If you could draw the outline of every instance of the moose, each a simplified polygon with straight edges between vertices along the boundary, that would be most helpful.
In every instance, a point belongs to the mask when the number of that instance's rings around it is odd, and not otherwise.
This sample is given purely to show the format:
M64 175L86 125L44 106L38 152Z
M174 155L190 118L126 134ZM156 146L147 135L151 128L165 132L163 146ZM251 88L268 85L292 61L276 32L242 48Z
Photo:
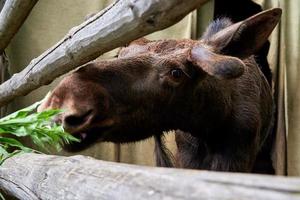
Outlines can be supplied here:
M280 19L281 9L275 8L257 14L240 22L233 23L227 18L218 19L211 23L200 40L185 39L177 40L172 39L152 41L143 38L133 41L127 46L120 49L118 57L110 60L90 62L65 77L40 106L37 110L43 110L53 108L65 110L54 120L63 125L66 131L81 139L81 143L67 144L66 148L73 151L85 148L97 141L108 141L116 143L125 143L139 141L154 136L156 140L156 157L158 165L197 169L238 172L254 172L260 162L259 155L272 134L274 107L271 88L265 76L253 56L267 40ZM176 142L178 149L174 163L163 141L163 131L176 130Z

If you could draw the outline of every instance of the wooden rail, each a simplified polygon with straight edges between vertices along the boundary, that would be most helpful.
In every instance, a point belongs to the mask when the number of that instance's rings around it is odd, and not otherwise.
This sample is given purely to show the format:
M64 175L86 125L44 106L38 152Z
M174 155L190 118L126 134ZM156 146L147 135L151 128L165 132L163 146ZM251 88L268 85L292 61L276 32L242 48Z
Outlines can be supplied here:
M65 157L49 155L31 154L25 154L9 158L0 168L0 188L5 191L22 200L48 199L81 200L102 199L113 200L113 199L136 200L148 199L155 200L168 199L209 200L233 199L242 200L293 200L300 199L300 178L292 178L256 175L189 170L148 167L102 161L87 157L81 156Z

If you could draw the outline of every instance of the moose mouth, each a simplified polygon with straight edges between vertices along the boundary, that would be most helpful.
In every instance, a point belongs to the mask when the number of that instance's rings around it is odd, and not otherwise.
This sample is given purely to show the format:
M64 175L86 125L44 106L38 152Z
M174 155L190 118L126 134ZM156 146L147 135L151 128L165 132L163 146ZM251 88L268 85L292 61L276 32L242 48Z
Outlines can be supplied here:
M101 142L108 131L109 133L112 128L113 127L96 127L98 128L93 128L88 130L72 133L70 134L81 141L77 142L73 142L69 144L65 144L64 147L65 150L69 152L76 152L81 151L89 147L96 142Z

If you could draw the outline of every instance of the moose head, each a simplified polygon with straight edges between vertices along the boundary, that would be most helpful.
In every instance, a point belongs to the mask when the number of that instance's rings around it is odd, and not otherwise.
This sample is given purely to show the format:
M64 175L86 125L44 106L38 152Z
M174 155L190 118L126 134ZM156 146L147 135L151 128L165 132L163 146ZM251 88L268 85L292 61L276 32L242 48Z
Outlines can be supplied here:
M97 141L109 141L118 143L138 141L161 133L166 130L179 129L190 133L196 137L206 137L210 131L224 130L226 134L213 137L226 137L232 129L241 130L247 129L248 134L246 138L252 137L260 144L264 139L256 139L263 135L259 133L268 126L272 109L272 102L271 91L263 75L251 57L266 41L279 20L281 13L281 9L272 9L256 15L238 23L233 24L227 19L220 19L211 24L200 40L164 40L150 41L143 38L132 42L126 47L121 48L117 59L91 62L65 77L38 110L53 108L64 109L63 113L55 120L63 125L66 131L81 139L81 144L70 145L75 149L84 148Z

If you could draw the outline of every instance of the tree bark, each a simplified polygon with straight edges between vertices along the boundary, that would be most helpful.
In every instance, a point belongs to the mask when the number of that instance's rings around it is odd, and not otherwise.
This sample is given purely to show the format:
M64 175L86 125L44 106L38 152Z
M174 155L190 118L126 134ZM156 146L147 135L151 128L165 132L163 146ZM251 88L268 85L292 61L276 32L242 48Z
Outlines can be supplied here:
M9 80L4 83L0 86L0 106L2 106L18 96L24 95L37 88L45 84L48 84L61 75L83 64L96 58L104 53L140 37L158 30L163 29L177 22L190 12L208 0L117 0L115 3L86 21L77 27L72 28L68 34L59 42L54 46L35 59L21 72L15 75Z
M300 178L294 178L278 177L228 173L213 172L189 170L148 167L102 161L82 156L65 157L35 154L23 154L7 159L0 168L0 188L21 200L50 199L78 200L105 199L135 200L148 199L154 200L159 199L172 199L205 200L209 199L214 200L220 199L259 200L295 200L300 198Z
M23 23L26 19L32 9L37 2L37 0L8 0L7 2L6 0L0 15L0 53L7 47L13 37L17 32Z

